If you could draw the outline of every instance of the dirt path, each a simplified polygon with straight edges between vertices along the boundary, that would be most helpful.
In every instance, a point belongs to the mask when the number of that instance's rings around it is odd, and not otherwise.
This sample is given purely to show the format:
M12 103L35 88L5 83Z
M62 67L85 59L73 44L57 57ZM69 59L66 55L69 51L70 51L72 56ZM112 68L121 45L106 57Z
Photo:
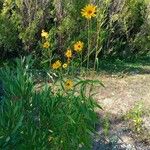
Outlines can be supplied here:
M142 102L145 109L145 110L150 109L150 74L132 74L134 75L130 75L123 77L113 76L107 75L109 76L104 76L102 75L101 77L97 76L93 77L96 79L101 79L105 86L105 88L96 88L97 93L98 93L95 97L99 103L100 103L104 110L102 114L100 111L100 116L107 113L109 114L111 124L110 131L110 137L113 138L117 137L117 141L115 146L110 145L110 139L106 139L108 140L103 142L98 140L101 138L97 139L94 145L94 150L113 150L111 149L118 150L150 150L150 144L145 144L140 141L140 142L132 136L132 133L127 130L127 126L126 122L122 120L122 116L126 114L130 109L134 107L136 103L141 102ZM150 132L150 117L145 120L145 124L149 130ZM101 136L101 128L99 128L98 131L99 136ZM101 144L104 143L106 144Z
M115 76L102 76L101 79L105 86L105 88L102 88L96 89L98 92L96 98L100 104L101 104L105 111L110 112L110 113L115 115L122 114L126 113L135 103L140 101L144 103L146 106L146 107L150 106L150 74L147 74L143 75L137 75L127 76L122 78Z

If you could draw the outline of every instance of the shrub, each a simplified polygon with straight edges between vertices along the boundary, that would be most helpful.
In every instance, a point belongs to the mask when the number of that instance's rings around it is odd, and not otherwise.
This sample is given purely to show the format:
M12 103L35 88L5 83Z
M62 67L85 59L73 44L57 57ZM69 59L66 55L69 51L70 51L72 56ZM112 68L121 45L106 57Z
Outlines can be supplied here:
M30 67L32 63L27 59L22 59L22 61L18 60L16 63L17 67L6 67L5 69L1 69L0 78L3 82L4 88L4 95L3 99L0 104L0 149L51 149L58 150L62 149L64 150L73 149L75 150L83 148L84 149L91 149L92 139L92 135L95 130L95 125L98 120L95 109L100 107L92 98L91 96L86 97L85 88L86 84L91 82L92 84L99 81L90 81L90 80L78 82L74 87L77 86L81 88L80 90L77 90L75 95L75 89L71 87L73 89L65 88L66 84L62 82L62 87L59 87L59 89L53 91L51 87L46 84L42 89L38 90L35 88L35 84L34 79L31 72Z
M9 55L13 53L16 55L15 57L18 55L19 51L20 48L21 50L21 43L18 37L18 33L19 34L17 30L16 25L10 18L9 20L9 16L3 15L1 13L0 18L0 25L1 23L0 28L0 50L1 56L0 56L1 58L0 59L12 57L12 56Z
M149 2L146 2L146 0L122 0L119 2L116 0L111 0L103 1L97 0L93 1L93 5L97 7L96 13L96 17L90 21L86 18L81 15L81 11L84 7L88 5L89 1L86 0L82 1L71 0L55 1L57 0L51 1L47 0L40 2L33 0L14 1L12 0L7 1L5 0L0 0L0 22L3 24L0 28L0 46L2 53L7 54L7 52L13 51L24 56L27 53L33 53L37 59L37 63L39 64L39 60L43 62L47 61L47 52L42 50L40 45L42 41L40 37L40 34L43 28L49 33L49 39L51 52L54 54L54 58L58 56L64 59L63 57L64 51L77 41L83 41L85 44L85 48L83 54L84 65L87 60L87 66L92 66L97 67L98 61L101 58L111 57L124 59L137 57L141 55L146 55L149 51L149 23ZM44 64L43 67L48 66Z
M28 53L34 52L32 51L36 49L37 44L34 43L38 42L38 33L41 28L46 25L47 18L49 19L50 14L48 10L51 6L49 1L48 0L41 2L39 2L31 0L15 1L11 0L7 1L5 0L1 2L2 4L2 8L0 14L0 22L2 25L0 28L0 41L1 39L0 47L2 47L2 53L4 50L5 54L7 52L13 51L12 50L16 52L17 50L18 54L20 54L24 56L27 52ZM46 19L45 20L45 21L42 20Z

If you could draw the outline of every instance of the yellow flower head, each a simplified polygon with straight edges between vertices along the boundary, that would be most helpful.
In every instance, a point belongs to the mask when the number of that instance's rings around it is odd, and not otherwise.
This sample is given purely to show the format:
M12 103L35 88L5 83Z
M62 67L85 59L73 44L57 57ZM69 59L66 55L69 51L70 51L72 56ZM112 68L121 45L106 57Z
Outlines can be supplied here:
M47 34L49 33L44 30L42 30L41 37L43 37L47 39L49 35Z
M87 19L91 19L91 18L96 16L96 8L98 7L92 4L88 4L88 5L84 7L81 11L82 16L86 18Z
M60 68L62 64L60 60L55 61L52 65L52 68L55 69L56 69Z
M71 58L72 57L72 53L71 49L68 49L65 53L65 55L67 58Z
M49 48L50 47L50 43L47 41L43 44L43 48Z
M78 52L82 51L84 44L83 42L79 41L75 43L74 45L74 49L77 53Z
M73 81L71 80L67 80L65 83L65 89L69 90L73 88Z
M68 64L66 63L64 63L63 66L64 69L68 67Z

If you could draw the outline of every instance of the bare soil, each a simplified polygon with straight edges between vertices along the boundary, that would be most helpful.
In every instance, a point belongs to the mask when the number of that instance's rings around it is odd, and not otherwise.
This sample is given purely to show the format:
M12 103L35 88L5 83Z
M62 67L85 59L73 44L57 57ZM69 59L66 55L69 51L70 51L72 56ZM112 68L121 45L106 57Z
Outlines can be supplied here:
M128 76L121 78L117 76L102 76L101 79L103 83L105 86L104 88L100 88L96 89L98 91L96 97L97 101L101 104L105 111L115 115L124 114L132 108L135 104L137 102L142 101L145 106L146 107L150 107L150 74L140 75L137 74L137 75Z
M124 76L110 75L103 75L99 76L95 75L95 76L91 78L94 78L102 81L105 86L104 88L96 88L95 91L97 91L97 95L95 97L98 102L102 106L103 110L99 112L100 116L100 118L105 114L109 114L111 128L110 126L110 137L112 137L117 136L118 138L117 146L113 147L101 148L102 142L101 144L99 140L102 135L102 130L103 129L99 128L98 129L99 138L96 138L94 145L94 150L99 150L103 149L103 150L107 149L126 150L128 149L133 150L150 150L150 143L146 141L144 141L140 138L146 136L148 139L147 135L142 135L138 136L128 129L128 125L127 122L122 119L124 115L126 115L128 111L132 109L135 105L136 104L141 102L143 105L144 111L149 112L150 108L150 75L149 73L145 74L140 74L139 72L137 73L133 73L129 75ZM147 113L143 118L144 126L147 130L146 133L150 131L150 115ZM107 140L103 143L107 143L111 140Z

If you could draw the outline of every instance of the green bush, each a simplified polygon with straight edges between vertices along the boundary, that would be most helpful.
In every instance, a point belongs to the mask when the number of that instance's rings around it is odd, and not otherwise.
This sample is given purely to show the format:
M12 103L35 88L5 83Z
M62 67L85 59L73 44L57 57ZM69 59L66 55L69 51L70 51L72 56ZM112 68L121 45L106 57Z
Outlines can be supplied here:
M88 21L81 16L81 9L90 2L86 0L82 1L72 0L73 1L68 0L58 1L54 0L52 1L48 0L39 3L35 0L25 0L21 1L5 0L0 0L0 22L3 26L0 26L0 48L2 55L1 57L5 56L12 51L16 52L13 54L19 54L24 56L27 53L33 53L37 59L37 63L39 64L39 60L43 62L48 58L43 57L43 52L39 43L42 41L40 35L42 29L45 29L49 34L51 49L57 56L62 57L65 50L71 45L77 41L82 40L85 44L85 49L84 54L87 54L88 44ZM97 17L91 21L89 34L90 40L90 50L92 62L93 62L93 59L100 58L111 58L120 58L124 59L137 57L141 55L145 55L149 52L150 46L148 41L150 40L149 27L150 29L149 18L149 2L146 2L146 0L122 0L122 2L118 2L115 0L108 0L103 2L99 0L95 0L93 5L97 5L98 10L97 13ZM86 60L87 55L84 55ZM95 51L97 52L95 57Z
M8 54L13 51L16 56L20 55L24 55L23 56L32 52L36 49L39 38L38 37L39 29L41 33L41 29L46 27L44 27L50 15L49 9L51 9L51 5L49 1L37 3L38 2L34 0L24 1L26 0L22 1L15 0L17 1L9 0L5 0L1 2L0 3L0 25L1 23L0 30L0 47L2 55L2 59L8 52ZM38 54L38 52L35 53Z
M85 81L81 81L75 85L82 88L75 93L74 94L74 89L67 91L62 88L54 92L50 86L46 85L42 89L38 90L35 88L36 84L32 75L31 70L32 63L27 59L22 59L22 61L18 60L16 63L16 67L6 67L0 70L0 78L3 82L4 88L5 93L3 99L0 104L0 149L38 149L67 150L71 149L75 150L80 149L91 149L92 141L92 136L95 131L95 125L98 120L97 114L95 113L95 109L100 107L92 98L91 96L86 97L85 90L85 85L91 82L93 85L94 81L89 80Z
M0 17L0 25L1 23L0 28L0 50L1 56L0 56L1 58L0 59L3 59L5 57L9 58L8 55L9 53L9 56L12 52L13 53L17 56L18 52L19 54L19 49L21 49L21 43L18 36L19 34L17 30L16 25L10 18L9 20L9 16L6 16L1 14Z

